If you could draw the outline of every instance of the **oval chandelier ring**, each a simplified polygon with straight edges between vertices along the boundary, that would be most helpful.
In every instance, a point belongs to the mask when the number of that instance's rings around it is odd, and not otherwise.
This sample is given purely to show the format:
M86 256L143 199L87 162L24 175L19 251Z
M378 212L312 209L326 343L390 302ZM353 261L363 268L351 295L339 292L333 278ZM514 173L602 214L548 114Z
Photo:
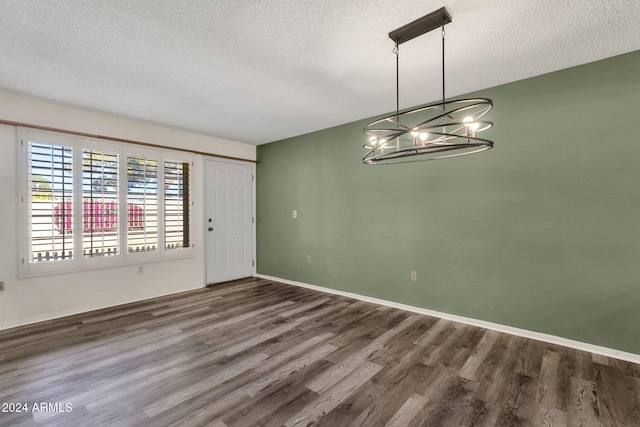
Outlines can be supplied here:
M445 8L440 9L388 34L396 44L394 51L396 55L396 113L370 122L364 129L367 139L363 146L367 151L362 160L364 164L386 164L403 163L450 158L477 153L491 149L494 142L476 135L492 127L493 123L482 119L493 108L493 100L486 98L457 99L446 101L445 94L444 51L444 25L452 21ZM399 44L417 37L438 27L442 27L442 101L400 111L399 106Z
M369 138L362 146L368 150L363 159L365 164L388 163L400 163L449 158L485 151L493 147L493 142L477 136L477 134L492 127L492 122L480 120L493 106L492 100L484 98L458 99L445 102L444 109L441 102L415 108L387 116L369 123L363 130ZM408 157L427 155L428 158L409 159Z

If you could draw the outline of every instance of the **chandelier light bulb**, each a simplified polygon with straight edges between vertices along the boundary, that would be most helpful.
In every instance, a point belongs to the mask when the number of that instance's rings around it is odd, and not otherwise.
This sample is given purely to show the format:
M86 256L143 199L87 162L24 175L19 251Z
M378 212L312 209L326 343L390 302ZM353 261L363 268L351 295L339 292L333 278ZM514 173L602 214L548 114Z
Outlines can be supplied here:
M419 137L422 142L426 141L428 137L428 133L426 132L421 132L420 134L419 132Z
M477 131L479 127L479 123L475 122L474 122L472 117L467 116L467 117L464 118L463 121L464 122L466 127L473 132L475 132Z

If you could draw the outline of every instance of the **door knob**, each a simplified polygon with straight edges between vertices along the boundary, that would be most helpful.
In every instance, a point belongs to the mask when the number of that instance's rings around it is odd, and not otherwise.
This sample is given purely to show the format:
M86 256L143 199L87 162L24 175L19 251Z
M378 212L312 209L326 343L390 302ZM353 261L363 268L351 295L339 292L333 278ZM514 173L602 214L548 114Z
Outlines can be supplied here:
M213 227L208 227L208 231L213 231Z

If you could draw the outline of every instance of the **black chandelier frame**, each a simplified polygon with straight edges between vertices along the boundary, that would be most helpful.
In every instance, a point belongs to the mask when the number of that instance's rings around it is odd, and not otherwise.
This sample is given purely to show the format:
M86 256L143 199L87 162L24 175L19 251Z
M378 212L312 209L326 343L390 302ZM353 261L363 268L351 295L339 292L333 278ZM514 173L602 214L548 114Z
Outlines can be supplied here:
M486 98L457 99L446 101L445 94L445 35L444 26L452 21L451 17L444 7L415 21L389 33L389 37L395 42L396 66L396 113L373 121L364 127L364 132L369 138L362 146L368 150L362 161L366 164L386 164L403 163L450 158L477 153L491 149L494 142L476 135L492 127L494 123L481 119L493 108L493 100ZM442 31L442 101L401 111L399 107L399 44L400 44L440 27Z

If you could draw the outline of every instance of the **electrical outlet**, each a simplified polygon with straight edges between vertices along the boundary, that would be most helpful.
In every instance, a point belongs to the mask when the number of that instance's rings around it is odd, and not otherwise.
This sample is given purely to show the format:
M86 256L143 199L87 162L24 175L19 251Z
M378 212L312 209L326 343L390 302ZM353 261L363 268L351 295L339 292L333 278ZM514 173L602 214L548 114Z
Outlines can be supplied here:
M292 218L297 219L297 210L293 210L292 213Z
M411 281L412 281L416 282L417 280L417 272L415 271L411 271Z
M310 264L311 264L311 257L309 254L307 257L307 263Z
M143 275L144 273L144 265L139 265L137 268L137 274L139 275Z
M4 282L2 281L0 281L0 291L3 291L4 289Z

